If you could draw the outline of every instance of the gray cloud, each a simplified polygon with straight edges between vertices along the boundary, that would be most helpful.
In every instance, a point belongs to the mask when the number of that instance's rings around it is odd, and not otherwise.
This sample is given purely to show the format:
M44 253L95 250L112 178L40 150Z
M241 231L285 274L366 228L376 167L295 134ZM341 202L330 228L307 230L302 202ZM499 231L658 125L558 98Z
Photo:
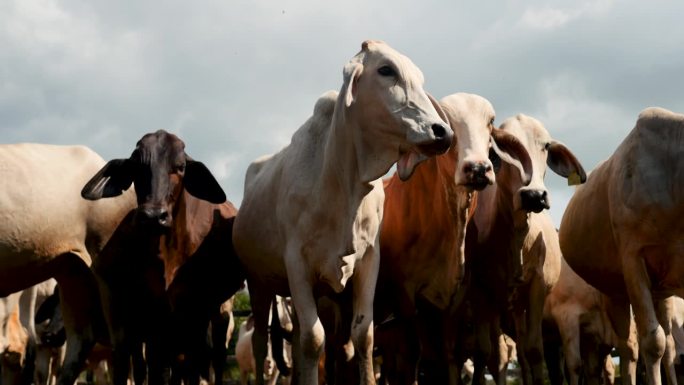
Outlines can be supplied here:
M684 28L679 20L684 4L674 0L652 3L635 1L516 1L496 2L380 1L376 2L254 1L199 0L191 3L176 1L160 4L134 1L6 1L0 5L0 142L85 143L107 158L127 156L141 135L162 128L181 134L192 157L205 161L219 179L232 202L241 202L244 171L253 158L279 150L310 114L317 96L329 89L339 89L343 64L359 50L361 41L368 38L383 39L413 59L426 75L426 88L439 97L461 91L477 93L491 100L497 111L498 122L521 111L541 119L555 138L569 145L588 170L611 153L633 125L640 110L653 104L684 112L684 50ZM560 177L547 177L553 199L552 217L559 223L563 208L572 191Z

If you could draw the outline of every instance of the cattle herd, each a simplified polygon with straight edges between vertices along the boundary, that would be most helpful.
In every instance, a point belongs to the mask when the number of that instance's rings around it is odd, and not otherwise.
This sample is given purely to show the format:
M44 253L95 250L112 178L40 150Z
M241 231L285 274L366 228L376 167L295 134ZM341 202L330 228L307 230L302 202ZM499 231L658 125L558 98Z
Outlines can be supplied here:
M86 367L99 385L224 383L227 335L233 330L230 298L247 282L252 310L249 322L241 326L236 352L244 385L252 371L258 384L281 382L297 384L435 384L486 383L485 371L499 384L507 383L509 364L516 356L523 384L615 383L613 348L618 353L621 384L676 382L680 348L684 349L684 269L684 208L684 116L657 107L644 110L616 152L587 175L572 151L553 138L539 120L521 113L494 127L495 111L489 101L477 95L457 93L437 101L423 89L423 74L409 59L380 41L365 41L360 52L344 66L342 88L320 96L309 119L293 134L291 143L276 154L258 158L247 168L243 202L237 211L205 165L186 154L181 138L161 130L141 137L129 157L106 161L86 147L23 143L0 145L0 304L0 385L73 385ZM548 168L576 187L557 231L547 212L551 201L543 180ZM396 164L395 175L381 179Z

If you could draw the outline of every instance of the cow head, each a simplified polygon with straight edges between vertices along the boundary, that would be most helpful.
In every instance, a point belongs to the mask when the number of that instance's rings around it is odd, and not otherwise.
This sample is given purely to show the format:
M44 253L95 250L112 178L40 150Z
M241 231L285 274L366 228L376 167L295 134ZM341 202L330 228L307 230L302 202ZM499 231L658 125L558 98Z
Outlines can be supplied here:
M544 184L544 178L547 166L559 175L568 178L571 183L584 183L586 179L586 173L577 159L569 149L559 142L553 140L541 122L529 116L521 114L507 120L500 126L501 130L514 136L525 146L531 158L533 171L531 181L526 187L514 173L506 174L505 182L500 185L508 190L513 196L513 209L538 213L545 209L551 208L547 190Z
M191 159L184 151L184 142L175 135L159 129L156 133L147 134L139 140L134 151L129 158L111 160L86 184L81 193L85 199L95 200L119 195L134 183L138 205L136 218L140 223L163 229L170 227L173 221L174 205L179 199L184 189L194 197L214 203L223 203L227 198L218 183L204 164Z
M344 81L337 104L344 112L338 116L355 127L350 134L357 150L357 160L362 180L369 181L379 178L388 171L393 163L397 162L398 175L403 180L409 179L417 164L431 156L445 152L449 148L453 136L453 132L446 121L440 117L438 103L423 90L424 79L421 71L406 57L382 42L376 41L367 41L362 44L362 50L344 67Z
M477 94L457 93L443 98L440 103L455 134L454 143L450 151L455 165L454 175L455 183L471 190L481 190L495 182L495 175L490 157L490 152L510 163L518 164L521 168L523 184L528 184L532 171L530 157L522 144L513 136L503 131L494 129L495 112L490 102Z

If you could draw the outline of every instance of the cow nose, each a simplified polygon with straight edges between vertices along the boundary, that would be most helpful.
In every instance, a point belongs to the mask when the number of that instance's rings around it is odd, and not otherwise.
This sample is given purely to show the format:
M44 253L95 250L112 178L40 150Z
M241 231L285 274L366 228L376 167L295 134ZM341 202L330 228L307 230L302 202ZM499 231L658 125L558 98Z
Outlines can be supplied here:
M432 124L430 129L435 139L423 144L419 146L421 151L426 155L432 156L446 152L450 148L453 137L453 132L450 128L446 127L441 124L437 124Z
M446 136L447 134L447 130L440 124L433 124L431 128L433 133L436 138L442 138Z
M164 227L168 227L170 224L170 216L168 210L164 208L159 207L155 207L151 208L143 208L142 212L145 222L152 223L156 223Z
M529 189L527 190L523 190L520 192L521 196L521 202L522 208L526 211L530 211L538 213L545 209L549 209L550 207L548 201L548 195L546 190L533 190Z
M470 161L465 163L463 167L463 173L465 177L466 184L476 190L481 190L494 182L488 175L492 170L492 165L488 162L481 161L479 162Z

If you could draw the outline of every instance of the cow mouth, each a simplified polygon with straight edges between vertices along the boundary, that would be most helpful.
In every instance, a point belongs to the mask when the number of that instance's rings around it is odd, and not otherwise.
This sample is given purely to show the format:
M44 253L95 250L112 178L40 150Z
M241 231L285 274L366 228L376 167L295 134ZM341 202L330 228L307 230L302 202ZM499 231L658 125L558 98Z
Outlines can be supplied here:
M478 178L474 180L463 184L465 187L471 189L475 191L480 191L484 189L490 185L493 184L490 179L484 178Z
M414 149L409 149L411 150L405 151L400 150L400 156L397 162L397 170L399 178L403 181L405 181L409 179L415 170L415 167L421 162L427 159L427 156L419 152Z

